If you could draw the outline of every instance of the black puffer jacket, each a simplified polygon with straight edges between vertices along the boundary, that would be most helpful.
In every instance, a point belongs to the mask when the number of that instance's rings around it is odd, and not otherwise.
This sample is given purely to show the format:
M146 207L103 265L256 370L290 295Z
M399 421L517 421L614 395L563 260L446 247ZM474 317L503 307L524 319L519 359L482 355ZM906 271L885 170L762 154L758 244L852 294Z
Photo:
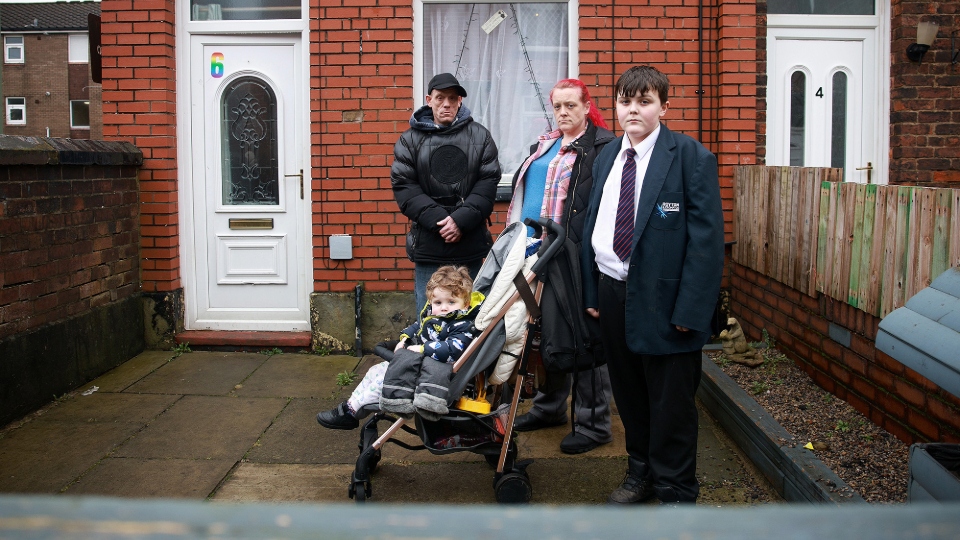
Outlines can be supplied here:
M593 182L592 171L594 159L603 147L616 137L613 133L607 129L596 126L587 119L587 129L582 136L571 143L577 154L570 180L571 185L568 189L564 208L562 224L568 237L579 246L582 240L582 233L585 216L585 210L589 201L589 196ZM523 164L514 175L514 192L516 187ZM539 142L531 146L530 153L531 157L537 150ZM558 139L554 144L560 144Z
M462 105L454 122L447 127L434 125L431 108L425 106L416 111L410 120L411 128L403 133L395 145L391 177L392 188L401 212L412 221L407 240L407 255L414 262L432 264L466 264L483 259L493 243L486 221L493 210L496 188L501 176L496 145L487 129L473 120L467 107ZM446 243L440 235L437 223L450 215L462 232L460 242Z

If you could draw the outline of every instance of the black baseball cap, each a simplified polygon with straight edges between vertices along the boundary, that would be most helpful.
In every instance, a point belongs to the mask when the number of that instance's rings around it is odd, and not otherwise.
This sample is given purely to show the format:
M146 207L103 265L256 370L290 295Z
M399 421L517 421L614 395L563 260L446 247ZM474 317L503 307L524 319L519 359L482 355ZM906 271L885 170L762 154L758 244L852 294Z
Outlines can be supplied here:
M427 94L431 94L434 89L441 90L449 88L456 88L459 95L463 97L467 96L466 90L462 87L457 79L451 73L442 73L434 76L430 81L427 88Z

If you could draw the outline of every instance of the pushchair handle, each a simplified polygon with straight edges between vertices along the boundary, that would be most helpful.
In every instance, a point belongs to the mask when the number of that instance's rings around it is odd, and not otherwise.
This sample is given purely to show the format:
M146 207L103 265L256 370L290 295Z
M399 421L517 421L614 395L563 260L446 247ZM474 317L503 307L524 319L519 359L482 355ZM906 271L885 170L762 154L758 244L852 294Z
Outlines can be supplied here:
M560 250L565 241L566 234L564 228L551 219L543 218L537 221L527 218L523 222L534 229L536 238L542 236L542 227L547 228L547 239L545 243L546 248L540 255L538 259L531 268L532 272L540 275L542 268L551 261L556 252Z

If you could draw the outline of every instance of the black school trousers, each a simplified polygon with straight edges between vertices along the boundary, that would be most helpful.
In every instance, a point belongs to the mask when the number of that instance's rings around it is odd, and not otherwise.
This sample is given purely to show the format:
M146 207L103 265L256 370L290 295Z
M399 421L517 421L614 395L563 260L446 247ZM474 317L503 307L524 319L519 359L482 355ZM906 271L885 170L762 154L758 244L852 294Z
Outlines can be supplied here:
M652 482L658 498L664 502L695 502L700 491L696 477L698 418L695 396L702 372L700 351L663 355L638 354L630 351L626 343L625 320L625 283L601 274L598 295L601 329L614 398L624 428L630 471ZM651 331L655 331L653 322L631 321L632 324L648 325Z

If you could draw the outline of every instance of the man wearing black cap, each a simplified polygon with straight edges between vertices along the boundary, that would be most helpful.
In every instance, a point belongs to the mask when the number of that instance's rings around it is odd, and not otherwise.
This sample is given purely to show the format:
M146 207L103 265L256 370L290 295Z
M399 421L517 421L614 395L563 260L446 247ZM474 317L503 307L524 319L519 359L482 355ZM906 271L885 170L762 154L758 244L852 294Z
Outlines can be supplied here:
M391 177L393 191L401 212L412 221L406 240L407 255L415 264L415 291L418 311L426 305L426 284L430 277L441 265L466 265L474 278L493 242L486 222L492 211L497 185L501 176L496 145L487 129L473 120L469 109L462 104L467 92L452 74L442 73L433 77L427 85L426 105L414 112L410 120L410 129L403 133L395 145Z

